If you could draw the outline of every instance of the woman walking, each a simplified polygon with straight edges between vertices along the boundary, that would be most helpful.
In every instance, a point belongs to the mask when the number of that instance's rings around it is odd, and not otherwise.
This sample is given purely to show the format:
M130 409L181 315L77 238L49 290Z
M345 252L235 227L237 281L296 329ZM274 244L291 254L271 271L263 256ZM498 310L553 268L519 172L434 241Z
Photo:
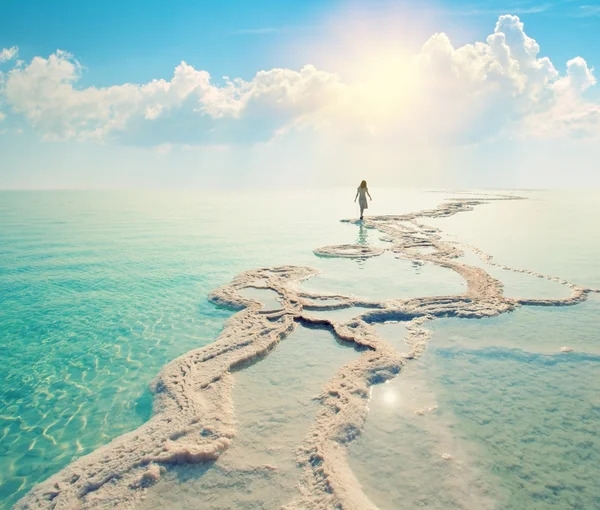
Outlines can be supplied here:
M360 214L360 220L363 220L363 215L364 209L368 209L367 195L371 201L372 198L368 191L367 184L365 180L363 180L360 185L357 189L357 193L355 197L354 202L359 198Z

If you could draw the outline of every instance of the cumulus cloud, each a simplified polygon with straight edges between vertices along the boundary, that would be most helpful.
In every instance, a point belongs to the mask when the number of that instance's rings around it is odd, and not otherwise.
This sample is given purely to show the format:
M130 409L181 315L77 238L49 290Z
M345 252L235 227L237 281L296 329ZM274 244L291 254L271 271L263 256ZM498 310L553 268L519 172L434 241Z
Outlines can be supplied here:
M176 67L173 77L170 81L156 80L143 85L126 84L103 88L89 87L81 90L75 86L81 75L81 66L72 55L64 51L58 51L47 58L35 57L29 65L16 67L7 74L4 87L4 95L14 112L22 114L48 138L68 139L73 137L102 139L116 131L122 131L136 117L152 121L174 109L179 108L190 98L194 99L192 106L200 115L207 114L217 118L226 114L235 115L239 103L233 87L217 88L210 84L210 75L205 71L198 71L184 62Z
M5 48L0 50L0 64L11 60L17 56L18 52L18 46L14 46L10 48ZM2 106L2 94L4 79L4 74L0 71L0 106ZM6 114L0 110L0 122L6 118ZM3 130L1 134L7 131Z
M591 69L589 69L585 60L579 56L567 62L567 75L559 79L554 86L555 90L571 94L579 94L596 84L596 80Z
M127 83L110 87L77 87L83 70L73 55L61 50L46 58L36 57L28 64L19 64L7 73L0 93L15 113L22 115L47 139L118 139L123 143L162 147L201 144L217 145L235 142L256 143L299 130L321 131L338 136L354 136L358 138L426 140L455 144L472 142L508 132L534 136L582 136L598 133L599 105L585 99L585 91L597 84L592 70L580 56L570 60L562 77L548 57L541 57L539 44L526 34L523 24L517 16L505 15L499 17L493 32L485 41L455 47L445 33L435 34L425 42L418 54L403 62L384 61L354 80L343 80L336 74L307 65L300 70L274 69L258 72L251 81L226 78L218 85L208 73L181 61L170 80L154 80L145 84Z
M566 76L561 77L552 84L552 89L555 94L556 100L545 110L532 115L525 119L524 124L526 130L534 136L539 137L561 137L570 136L576 138L581 138L600 134L600 104L585 99L584 95L585 91L597 83L592 69L588 68L587 64L583 58L577 57L568 62Z
M253 132L269 133L291 121L300 118L334 96L327 90L335 87L337 80L333 75L319 71L312 66L306 66L298 72L287 69L275 69L259 72L251 82L227 79L223 86L212 84L209 72L195 69L184 62L177 66L170 81L156 80L142 85L126 84L103 88L90 87L82 89L75 87L81 75L81 66L72 55L64 51L58 51L47 58L35 57L29 65L16 67L8 73L4 88L4 95L14 112L22 114L49 139L85 138L103 139L111 135L135 137L136 133L151 136L153 131L170 139L157 141L183 141L176 138L215 139L245 134L240 117L252 123Z
M518 17L506 15L499 18L494 31L486 41L455 48L446 34L436 34L426 42L417 58L419 72L427 94L422 103L425 109L430 100L432 117L438 111L436 124L446 133L471 138L476 138L497 132L509 122L518 120L535 111L546 108L554 99L550 84L558 77L558 73L548 58L538 58L539 47L535 41L527 36Z
M16 46L12 46L14 47L1 49L0 52L0 63L6 62L16 57L18 53L18 47Z

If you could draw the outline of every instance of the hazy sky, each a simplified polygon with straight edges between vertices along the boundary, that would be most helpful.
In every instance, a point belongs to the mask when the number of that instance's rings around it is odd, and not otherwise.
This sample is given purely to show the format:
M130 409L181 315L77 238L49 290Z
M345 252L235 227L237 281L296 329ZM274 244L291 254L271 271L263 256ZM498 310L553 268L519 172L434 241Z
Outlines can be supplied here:
M0 188L212 188L352 186L365 177L372 186L449 187L600 187L600 94L593 67L600 62L600 5L597 0L541 2L414 2L240 1L22 1L4 0L0 9Z

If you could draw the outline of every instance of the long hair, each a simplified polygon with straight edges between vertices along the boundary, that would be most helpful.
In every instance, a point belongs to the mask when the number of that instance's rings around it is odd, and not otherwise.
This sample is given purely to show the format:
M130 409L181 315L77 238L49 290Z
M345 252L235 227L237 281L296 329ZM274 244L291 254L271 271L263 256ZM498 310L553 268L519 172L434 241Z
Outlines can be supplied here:
M363 180L360 185L360 188L366 188L367 186L366 180Z

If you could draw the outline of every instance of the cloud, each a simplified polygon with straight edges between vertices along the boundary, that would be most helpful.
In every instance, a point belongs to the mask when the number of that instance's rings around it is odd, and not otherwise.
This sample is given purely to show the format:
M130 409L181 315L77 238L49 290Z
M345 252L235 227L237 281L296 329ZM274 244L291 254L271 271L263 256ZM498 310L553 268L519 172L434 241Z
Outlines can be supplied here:
M499 18L494 31L485 41L454 48L446 34L436 34L425 43L419 56L419 69L431 97L445 99L434 102L434 109L439 112L438 119L447 124L445 131L478 139L481 135L496 133L511 121L517 121L536 111L546 109L555 98L550 85L559 75L549 58L538 58L539 47L535 41L526 35L518 17L506 15Z
M567 62L567 74L554 82L552 86L556 99L547 110L539 112L526 119L526 126L530 133L538 137L563 137L568 136L579 138L600 134L600 104L585 100L584 92L597 83L592 69L588 68L586 61L579 56Z
M550 137L556 127L556 134L581 136L586 129L588 113L594 117L598 105L584 100L581 95L597 82L583 57L577 57L567 62L567 75L562 77L547 57L539 58L540 48L536 41L525 33L523 24L517 16L505 15L499 17L493 34L487 37L486 43L477 43L453 49L446 36L433 37L424 47L422 54L436 60L432 73L436 78L435 82L440 82L440 70L447 69L442 81L445 85L436 89L437 94L445 94L443 89L456 91L449 104L456 106L470 118L470 129L476 128L500 131L502 127L528 135L542 134ZM461 115L457 109L451 107L452 114ZM598 134L592 130L588 134Z
M184 62L177 66L171 81L157 80L142 85L126 84L103 88L90 87L83 89L75 88L81 74L81 66L70 53L59 51L46 59L36 56L28 66L17 67L8 73L3 94L15 113L23 114L47 139L100 139L118 135L132 140L144 135L151 137L163 136L168 139L150 141L152 145L173 141L178 142L204 140L211 143L221 140L249 137L268 138L280 127L320 107L323 101L331 100L338 80L334 75L320 71L309 65L298 71L286 69L274 69L257 73L251 83L240 79L229 80L222 86L214 85L208 72L195 69Z
M576 13L576 16L581 17L591 17L600 16L600 6L590 5L582 5Z
M596 79L593 74L593 70L589 69L585 60L579 56L567 62L567 75L564 77L559 79L554 85L554 89L570 94L579 94L596 84Z
M0 63L6 62L16 57L18 53L18 47L16 46L12 46L14 47L1 49L0 52Z
M549 10L554 6L550 3L545 3L536 5L511 8L511 14L537 14L545 12ZM485 9L476 8L472 9L468 9L451 11L451 14L463 16L497 15L507 10L501 8L495 9Z
M219 88L211 85L209 73L198 71L184 62L175 68L171 81L155 80L143 85L126 84L102 88L90 87L78 90L75 86L81 75L81 66L72 55L64 51L58 51L47 58L35 57L29 65L17 67L9 72L5 81L4 95L14 112L22 114L49 139L85 138L102 139L115 132L123 131L133 120L140 119L152 122L187 103L200 116L206 115L216 118L235 115L239 105L234 86Z
M22 115L47 139L80 139L115 140L125 144L161 147L196 145L251 144L277 139L303 131L361 141L454 144L472 143L506 134L513 136L586 136L598 133L598 104L585 99L585 92L597 83L592 70L581 56L570 60L562 76L547 57L539 57L540 48L537 42L526 34L523 23L514 15L499 16L493 32L484 41L455 48L446 33L435 34L426 41L419 53L408 58L383 57L377 52L355 62L355 78L342 80L337 74L306 65L301 70L273 69L259 72L249 81L225 78L222 84L215 83L209 73L181 61L170 80L159 79L143 84L126 83L109 87L77 87L83 70L75 57L61 50L46 58L36 57L28 64L20 63L8 72L0 93L14 113Z
M0 50L0 64L6 62L15 58L18 54L18 46L14 46L10 48L5 48ZM0 71L0 106L2 106L2 92L4 80L4 74ZM4 112L0 111L0 123L8 116ZM2 134L6 132L6 128L2 132Z

